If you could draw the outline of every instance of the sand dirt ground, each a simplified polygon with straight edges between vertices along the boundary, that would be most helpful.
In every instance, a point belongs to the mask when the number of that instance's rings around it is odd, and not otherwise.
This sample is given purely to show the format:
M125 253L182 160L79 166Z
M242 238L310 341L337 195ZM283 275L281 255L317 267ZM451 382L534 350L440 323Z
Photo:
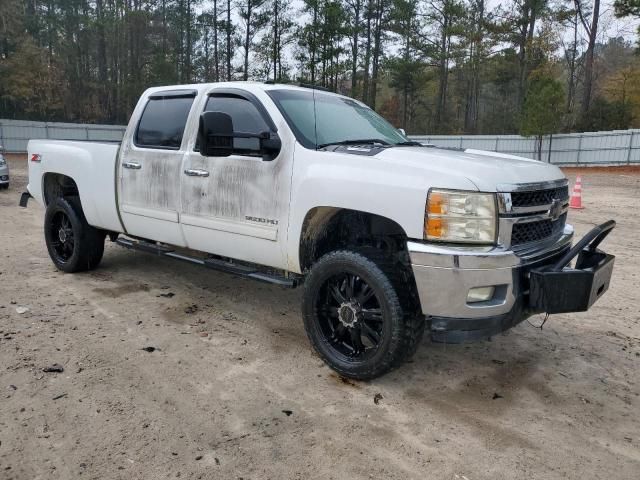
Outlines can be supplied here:
M603 246L617 257L611 289L588 313L552 316L542 331L524 323L493 340L469 345L434 345L425 340L412 362L380 379L366 383L342 381L312 352L303 329L299 307L301 292L283 290L108 244L102 266L92 273L68 275L57 272L48 258L42 234L43 209L33 202L26 210L16 206L27 181L24 159L11 159L12 188L0 191L0 479L270 479L616 479L640 479L640 175L636 170L583 171L585 210L571 212L569 218L581 235L595 224L614 217L619 225ZM44 373L43 368L56 363L65 367L63 373Z

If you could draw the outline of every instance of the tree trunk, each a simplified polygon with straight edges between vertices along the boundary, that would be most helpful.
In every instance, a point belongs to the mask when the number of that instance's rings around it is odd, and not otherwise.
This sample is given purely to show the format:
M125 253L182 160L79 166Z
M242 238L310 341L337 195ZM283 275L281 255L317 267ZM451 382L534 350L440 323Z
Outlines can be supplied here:
M247 6L246 27L244 45L244 51L245 49L244 58L244 65L243 80L248 80L248 70L250 42L251 19L252 9L252 0L247 0Z
M47 10L47 41L49 61L49 65L53 64L52 63L53 57L53 40L54 36L53 29L53 19L55 14L54 9L53 0L49 0ZM102 4L101 0L98 0L100 6L97 5L96 8L99 21L101 24L100 20L102 16ZM104 42L104 26L102 23L103 40ZM98 28L100 29L100 25Z
M352 59L351 92L351 96L355 98L356 94L357 81L358 51L359 34L360 22L360 18L361 0L355 0L354 13L354 20L352 40Z
M529 32L533 32L532 27L535 27L535 18L532 22L533 8L531 4L532 0L525 0L522 8L518 41L519 50L518 55L519 63L517 97L517 106L518 112L521 112L523 107L526 88L526 81L528 73L528 46Z
M589 110L591 100L592 88L593 74L594 52L597 38L599 17L600 0L594 0L591 25L588 32L589 36L588 46L585 57L585 62L583 92L583 96L581 110L581 112L584 116Z
M166 6L166 0L162 0L162 54L163 58L166 58L167 46L167 29Z
M440 42L439 82L438 99L436 109L436 127L440 132L442 129L442 125L445 113L448 75L448 33L450 20L449 15L445 12L443 16L442 28Z
M406 28L404 34L405 39L404 54L404 61L407 66L411 58L411 31L412 29L411 18L408 18L406 24ZM407 130L408 119L409 97L409 86L407 81L405 81L403 87L403 107L402 128Z
M231 0L227 0L227 14L226 37L226 51L227 77L227 81L231 81L232 77L231 66L231 30L232 26L231 21Z
M465 107L464 129L465 133L469 134L476 133L477 124L479 87L478 89L478 73L475 64L476 46L472 43L470 50L470 57L469 61L470 65L469 70L469 78L467 84L467 91Z
M192 67L191 63L192 43L191 35L192 37L191 24L191 0L186 0L187 4L187 15L186 22L187 20L186 35L186 68L185 66L186 74L186 79L188 83L191 83L191 77Z
M537 147L538 153L538 160L541 161L542 149L543 135L538 135L537 137L538 149Z
M213 0L213 12L214 46L214 76L215 82L220 82L219 69L219 63L218 40L218 17L217 0Z
M537 13L535 0L532 0L533 2L532 6L530 7L528 33L527 31L526 43L525 56L523 67L523 75L521 78L522 82L522 93L526 92L527 86L527 82L531 60L531 47L535 31L535 26L537 19ZM523 94L522 100L524 100L524 96Z
M328 42L326 30L327 20L327 10L325 5L324 11L322 36L321 57L322 62L321 65L321 83L323 87L327 88L327 50Z
M578 15L576 11L574 18L573 27L573 42L570 56L568 59L568 85L566 109L567 115L570 115L573 111L575 91L576 75L576 63L578 39ZM572 125L572 119L569 119L570 125Z
M310 59L310 65L311 83L315 86L316 78L316 50L317 42L318 16L318 2L314 2L313 7L313 20L312 31L310 41L310 48L311 52Z
M100 96L99 102L101 106L103 113L106 117L110 117L109 106L109 100L107 84L107 69L106 48L106 44L104 24L103 0L96 0L97 32L97 56L96 60L98 64L98 79L100 86L103 91Z
M178 3L180 13L179 18L180 19L179 23L180 27L179 46L177 58L178 59L179 77L181 83L185 83L184 53L184 18L183 14L184 10L184 0L180 0L179 5Z
M278 10L279 2L278 0L274 0L274 8L273 31L273 80L277 82L277 62L278 50L277 46L278 40Z
M366 35L367 37L365 51L365 57L363 85L362 98L361 96L363 102L368 103L369 95L369 83L370 75L369 71L370 67L371 49L371 6L372 0L370 0L367 9L367 20Z
M204 79L207 83L211 81L211 68L209 56L209 35L208 26L204 25L204 41L203 39L204 46Z
M484 21L485 5L483 0L479 0L475 3L478 16L478 21L474 28L474 33L470 45L469 61L471 70L469 76L464 126L465 133L475 134L478 130L479 107L480 87L480 72L481 50L484 39L485 28Z
M375 110L376 104L377 86L379 63L382 47L381 43L382 41L382 23L384 11L384 0L376 0L376 13L374 33L373 62L372 60L372 71L370 87L370 91L369 106Z

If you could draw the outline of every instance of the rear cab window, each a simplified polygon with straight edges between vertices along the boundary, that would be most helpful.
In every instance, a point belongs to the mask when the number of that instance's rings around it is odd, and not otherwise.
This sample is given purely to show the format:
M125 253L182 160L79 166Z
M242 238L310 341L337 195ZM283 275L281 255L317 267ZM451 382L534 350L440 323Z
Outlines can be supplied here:
M138 123L134 138L134 143L137 147L148 148L176 150L180 149L186 124L190 110L197 92L192 90L178 90L151 94Z

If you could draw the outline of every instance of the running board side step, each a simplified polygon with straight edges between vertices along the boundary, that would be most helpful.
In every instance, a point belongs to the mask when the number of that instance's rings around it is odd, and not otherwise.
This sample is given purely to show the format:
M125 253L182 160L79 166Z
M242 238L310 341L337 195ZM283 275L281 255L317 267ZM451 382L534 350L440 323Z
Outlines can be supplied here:
M206 258L204 259L190 256L177 252L172 248L143 241L136 241L125 238L118 238L115 243L125 248L142 251L176 259L191 263L238 276L281 286L287 288L296 288L301 282L302 277L298 275L290 278L285 276L274 275L269 273L263 272L249 265L233 263L225 260L213 258Z

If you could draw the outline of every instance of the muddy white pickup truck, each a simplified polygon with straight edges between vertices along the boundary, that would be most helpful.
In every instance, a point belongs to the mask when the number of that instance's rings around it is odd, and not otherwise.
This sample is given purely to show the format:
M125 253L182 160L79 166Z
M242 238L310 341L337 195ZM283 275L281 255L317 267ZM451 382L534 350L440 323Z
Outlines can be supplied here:
M613 220L595 228L572 248L573 229L566 221L569 197L567 180L558 168L538 161L486 152L439 149L414 142L357 100L311 88L255 83L221 83L150 88L143 94L134 111L121 144L33 140L28 145L29 185L20 202L25 207L30 196L46 207L44 231L48 251L57 269L73 273L98 267L107 237L120 245L287 287L304 286L302 316L308 337L320 356L342 376L368 380L399 366L416 351L426 327L433 341L453 343L487 338L512 327L533 314L585 311L608 289L614 258L596 248L615 225Z

